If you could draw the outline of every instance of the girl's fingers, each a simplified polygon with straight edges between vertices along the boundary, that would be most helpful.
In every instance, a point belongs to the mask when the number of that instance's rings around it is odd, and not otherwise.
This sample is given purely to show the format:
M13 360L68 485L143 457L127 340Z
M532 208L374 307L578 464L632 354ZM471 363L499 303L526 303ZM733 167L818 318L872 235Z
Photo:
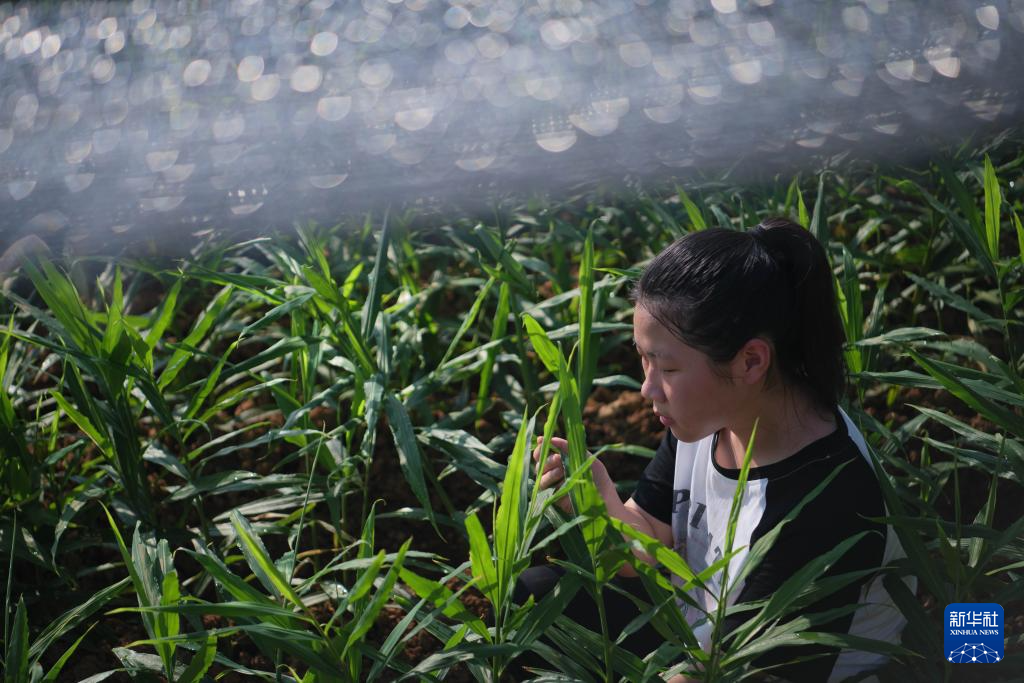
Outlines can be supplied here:
M558 437L552 437L550 442L552 449L563 452L567 452L568 448L568 442L564 438ZM543 436L537 436L537 446L533 452L533 458L538 461L540 458L543 441Z
M539 472L541 488L548 488L553 486L564 478L564 469L562 465L561 456L557 453L550 453L544 464L543 472Z
M547 469L540 479L540 485L542 489L551 488L564 478L564 471L560 464L558 466L550 469Z
M551 488L564 479L565 471L562 462L562 453L567 451L568 443L565 439L553 436L550 443L552 447L544 464L544 468L540 475L540 488ZM533 459L539 462L543 445L543 436L537 436L537 446L533 452Z
M561 455L557 454L550 454L545 464L544 471L547 472L557 468L562 469Z
M543 472L545 473L557 467L561 468L561 458L558 454L552 453L548 457L544 464L544 468Z

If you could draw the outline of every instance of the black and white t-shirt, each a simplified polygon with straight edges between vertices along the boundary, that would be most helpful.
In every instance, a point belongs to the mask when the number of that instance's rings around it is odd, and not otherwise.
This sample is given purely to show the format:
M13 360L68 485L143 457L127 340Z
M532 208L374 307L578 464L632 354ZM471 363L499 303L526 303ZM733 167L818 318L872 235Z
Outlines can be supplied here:
M841 542L865 530L869 532L829 569L828 576L883 566L903 554L892 529L872 520L886 515L881 491L862 436L844 412L837 408L837 430L778 463L750 469L732 548L741 550L729 561L730 583L739 575L750 548L840 465L844 469L786 525L759 565L739 584L730 585L729 605L768 597L794 573ZM713 459L717 434L693 443L679 442L669 431L638 484L632 499L649 514L671 526L676 549L697 574L722 557L727 525L740 471L722 467ZM905 621L882 585L882 576L870 574L805 609L808 614L857 603L857 611L816 628L822 631L849 634L896 643ZM797 681L837 681L882 665L884 656L861 651L801 647L779 648L756 661L762 667L815 653L826 655L774 670L775 674ZM704 612L691 608L685 614L703 648L708 649L711 630ZM716 609L721 577L719 572L708 585L709 590L696 589L690 594L707 612ZM748 611L726 619L725 632L730 632L753 613Z

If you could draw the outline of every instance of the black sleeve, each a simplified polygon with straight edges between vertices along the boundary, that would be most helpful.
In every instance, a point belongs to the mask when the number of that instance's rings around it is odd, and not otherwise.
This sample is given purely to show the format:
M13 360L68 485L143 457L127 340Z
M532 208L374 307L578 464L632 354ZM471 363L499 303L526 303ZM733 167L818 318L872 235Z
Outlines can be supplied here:
M815 558L830 551L841 542L863 531L869 532L823 573L823 577L831 577L850 572L880 567L884 553L885 525L865 519L884 516L884 506L878 484L868 466L858 455L816 498L809 502L797 517L786 525L759 565L747 578L736 602L740 603L769 597L789 578ZM754 665L760 668L770 667L773 674L792 681L823 681L827 679L839 653L838 648L809 645L776 648L755 660ZM860 578L814 603L797 610L798 614L812 614L858 603L861 589L872 579L870 574ZM820 632L848 633L853 617L852 613L813 628ZM747 611L726 617L724 631L730 633L754 613ZM775 527L774 519L772 525L759 525L750 543ZM795 494L784 485L773 493L789 497ZM803 662L784 664L798 657L814 657ZM814 488L793 482L805 492ZM792 613L783 622L797 615Z
M678 441L668 429L652 460L647 466L637 483L632 500L647 513L666 524L672 524L672 501L675 466L676 446Z

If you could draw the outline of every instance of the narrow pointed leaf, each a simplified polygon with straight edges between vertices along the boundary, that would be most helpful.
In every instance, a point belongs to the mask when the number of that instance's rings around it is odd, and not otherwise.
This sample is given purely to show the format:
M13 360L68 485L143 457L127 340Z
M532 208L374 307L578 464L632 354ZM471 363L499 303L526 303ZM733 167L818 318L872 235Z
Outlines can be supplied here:
M206 638L198 652L196 652L188 666L178 679L176 683L199 683L203 678L215 660L217 653L217 636L211 635Z
M494 539L498 590L502 594L500 602L505 603L505 594L511 591L512 575L519 560L527 554L523 544L527 507L527 485L528 479L526 471L533 431L534 420L524 412L522 422L507 465L494 531Z
M556 373L558 366L558 358L560 355L558 348L551 342L541 325L531 316L524 314L523 319L529 338L534 350L549 372Z
M476 580L478 589L490 600L495 611L499 612L502 607L501 601L496 591L497 581L497 572L486 535L475 512L466 517L465 523L470 547L470 555L473 575Z
M990 158L986 155L984 161L984 191L985 213L985 237L990 257L995 261L999 256L999 245L1002 197L995 171Z
M229 517L238 537L238 544L255 574L277 595L286 599L300 609L304 607L301 600L279 571L271 559L264 545L247 520L234 509Z
M52 683L58 680L58 678L66 663L75 652L82 641L91 631L95 624L93 624L82 633L65 651L50 668L41 680L41 683Z
M22 597L17 604L13 626L9 641L6 648L4 667L5 671L5 683L22 683L28 680L28 674L30 662L29 653L29 636L27 611Z
M394 395L389 393L384 400L385 410L398 454L401 469L414 494L430 517L432 523L436 526L433 510L430 502L426 484L426 471L427 463L422 458L411 422L405 407Z

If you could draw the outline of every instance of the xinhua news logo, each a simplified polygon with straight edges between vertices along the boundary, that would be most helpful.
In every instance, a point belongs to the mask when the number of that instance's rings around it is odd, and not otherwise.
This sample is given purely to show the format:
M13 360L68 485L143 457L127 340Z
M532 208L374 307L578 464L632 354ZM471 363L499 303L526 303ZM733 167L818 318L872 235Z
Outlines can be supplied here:
M1002 660L1004 651L1003 624L1003 607L994 603L954 603L946 606L944 636L945 654L948 661L954 663L996 663Z

